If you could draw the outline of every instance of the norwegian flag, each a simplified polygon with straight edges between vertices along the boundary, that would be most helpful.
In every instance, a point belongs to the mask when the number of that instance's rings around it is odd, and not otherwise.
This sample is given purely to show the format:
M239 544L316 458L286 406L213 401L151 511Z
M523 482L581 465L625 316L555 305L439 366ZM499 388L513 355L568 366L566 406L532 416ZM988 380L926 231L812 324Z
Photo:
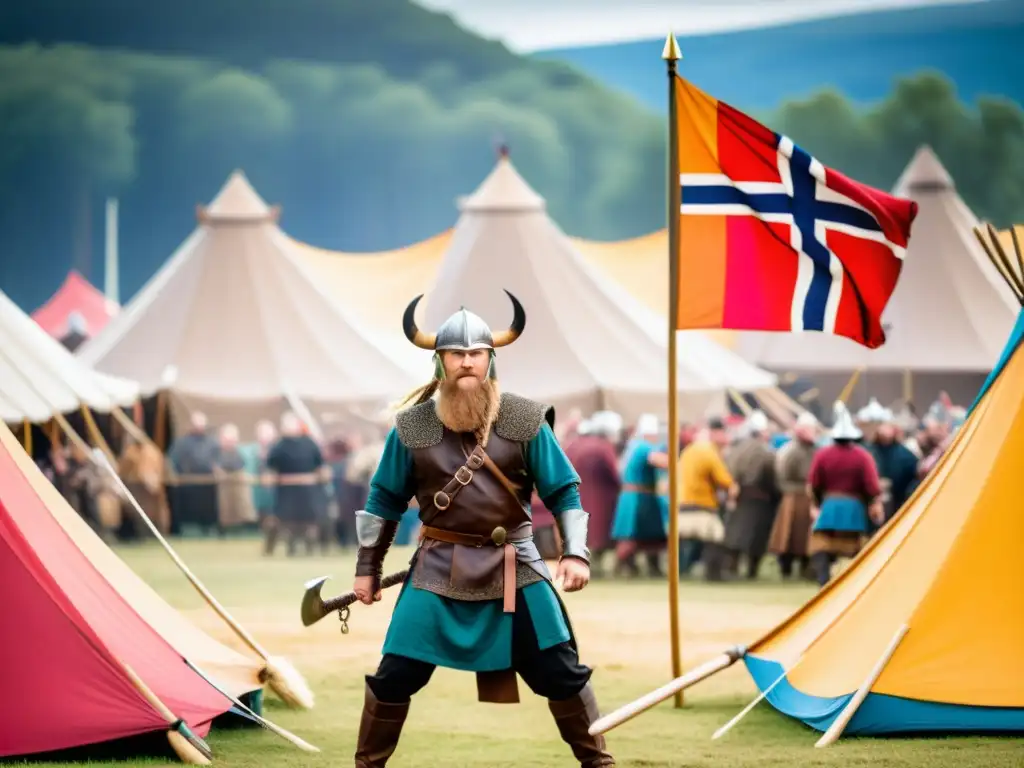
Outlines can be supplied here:
M692 105L690 119L716 125L696 125L690 135L707 137L714 130L713 154L705 142L703 158L690 147L694 162L686 164L687 147L681 142L681 203L680 282L691 281L689 293L693 295L694 283L716 272L715 283L721 282L720 317L710 323L705 300L703 317L688 325L685 306L680 306L678 327L716 327L741 330L814 331L844 336L872 349L886 341L880 317L897 285L918 204L864 185L819 162L787 137L773 131L726 104L714 100L680 79L680 89L692 90L679 106L702 96L713 104ZM725 237L686 237L688 217L718 217ZM724 268L711 270L699 264L721 258ZM715 172L707 173L710 154ZM701 252L685 252L696 246Z

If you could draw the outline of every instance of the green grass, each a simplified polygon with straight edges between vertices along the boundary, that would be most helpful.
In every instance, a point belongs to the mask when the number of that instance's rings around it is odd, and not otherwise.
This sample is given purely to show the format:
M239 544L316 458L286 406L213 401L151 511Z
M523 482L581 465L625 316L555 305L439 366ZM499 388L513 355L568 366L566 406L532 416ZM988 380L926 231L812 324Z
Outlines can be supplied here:
M306 630L297 620L303 582L314 576L334 574L324 593L350 589L351 557L261 558L257 541L250 539L224 542L191 540L178 544L179 553L231 613L273 653L287 656L304 674L318 697L314 711L288 710L268 692L265 715L322 749L320 754L305 754L269 733L254 729L212 731L209 738L215 765L228 767L279 766L290 768L350 766L362 703L363 675L375 668L395 591L376 607L354 606L350 634L343 637L333 616ZM669 701L609 733L609 745L621 766L736 768L778 766L868 766L996 768L1024 765L1024 743L1010 738L887 739L850 738L829 749L814 749L818 734L761 704L721 741L711 742L710 735L756 695L755 687L739 664L689 691L684 709L676 710ZM574 765L569 752L558 738L545 704L521 684L522 703L511 707L476 703L474 679L469 674L440 670L414 702L398 752L388 765L397 768L456 766L536 768ZM670 678L666 584L648 580L628 582L600 581L566 599L580 643L583 661L596 668L594 683L605 713L661 685ZM681 584L684 664L689 667L738 642L749 642L788 614L814 592L808 585L781 585L770 575L755 585L709 585L687 581ZM235 645L229 630L214 616L157 545L119 548L121 555L161 594L215 636ZM398 550L390 555L387 571L403 568L409 552ZM130 764L176 765L170 761L134 761ZM96 763L124 768L126 763ZM37 768L60 764L36 763Z

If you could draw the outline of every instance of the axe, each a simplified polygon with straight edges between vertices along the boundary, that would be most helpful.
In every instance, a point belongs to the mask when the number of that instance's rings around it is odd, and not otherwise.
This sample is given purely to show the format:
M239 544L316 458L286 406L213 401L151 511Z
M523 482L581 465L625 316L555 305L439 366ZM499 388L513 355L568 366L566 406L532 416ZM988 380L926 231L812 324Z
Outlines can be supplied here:
M349 606L358 599L354 591L324 601L321 595L322 586L331 577L325 576L311 580L305 584L305 591L301 605L301 619L304 626L309 627L334 611L338 611L341 622L341 630L343 634L348 634L348 624ZM381 590L389 588L406 580L409 570L404 570L389 575L382 579L380 586Z

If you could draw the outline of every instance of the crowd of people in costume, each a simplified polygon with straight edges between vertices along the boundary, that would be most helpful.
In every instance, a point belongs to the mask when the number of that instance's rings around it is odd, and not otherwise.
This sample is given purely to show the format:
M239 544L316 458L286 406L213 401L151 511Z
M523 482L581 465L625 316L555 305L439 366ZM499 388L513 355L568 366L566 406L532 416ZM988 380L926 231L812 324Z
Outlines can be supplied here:
M873 400L853 417L839 404L829 427L805 413L786 431L755 410L744 418L714 418L682 429L678 462L680 573L715 581L758 578L767 556L776 558L781 576L827 582L836 559L854 556L865 542L904 502L943 454L965 413L940 397L922 420L894 413ZM192 413L191 428L174 440L165 457L154 445L125 436L117 467L120 477L161 534L197 533L218 536L260 528L264 553L311 554L356 547L355 513L364 506L383 447L383 429L359 429L317 441L298 417L287 412L278 424L261 420L250 442L241 442L238 428L229 422L212 431L203 413ZM556 427L559 439L581 478L581 502L590 515L589 538L595 577L663 577L668 528L668 458L666 426L651 414L629 426L616 413L601 411L587 416L571 413ZM52 453L43 468L82 516L108 539L147 539L146 525L95 466L72 446ZM557 558L561 541L552 515L535 494L532 509L538 546L546 557ZM419 524L414 513L404 518L397 542L411 544Z
M921 420L895 413L873 400L853 417L841 402L836 404L831 425L826 426L806 412L786 431L755 409L744 420L716 418L682 429L678 462L678 526L680 541L680 574L699 574L707 581L757 580L767 555L776 557L781 578L811 579L825 585L838 558L851 557L898 510L947 449L966 412L941 397ZM584 504L591 516L590 539L595 575L663 577L669 518L667 431L654 415L643 415L629 432L616 413L600 412L567 426L561 438L580 476ZM544 507L535 500L534 519L544 525Z

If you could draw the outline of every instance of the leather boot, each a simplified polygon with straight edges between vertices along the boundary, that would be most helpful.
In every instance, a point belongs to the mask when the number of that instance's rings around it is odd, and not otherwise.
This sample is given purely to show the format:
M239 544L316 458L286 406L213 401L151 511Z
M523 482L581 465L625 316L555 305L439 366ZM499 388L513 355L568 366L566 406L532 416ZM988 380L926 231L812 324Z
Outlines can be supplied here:
M355 768L384 768L397 747L401 732L411 703L393 704L379 702L367 684L365 691L365 701L357 741L355 756Z
M590 726L600 717L595 695L589 681L579 694L569 699L561 701L549 701L549 708L553 715L563 741L569 745L581 768L596 768L615 765L615 761L607 749L604 735L591 736L588 732Z

